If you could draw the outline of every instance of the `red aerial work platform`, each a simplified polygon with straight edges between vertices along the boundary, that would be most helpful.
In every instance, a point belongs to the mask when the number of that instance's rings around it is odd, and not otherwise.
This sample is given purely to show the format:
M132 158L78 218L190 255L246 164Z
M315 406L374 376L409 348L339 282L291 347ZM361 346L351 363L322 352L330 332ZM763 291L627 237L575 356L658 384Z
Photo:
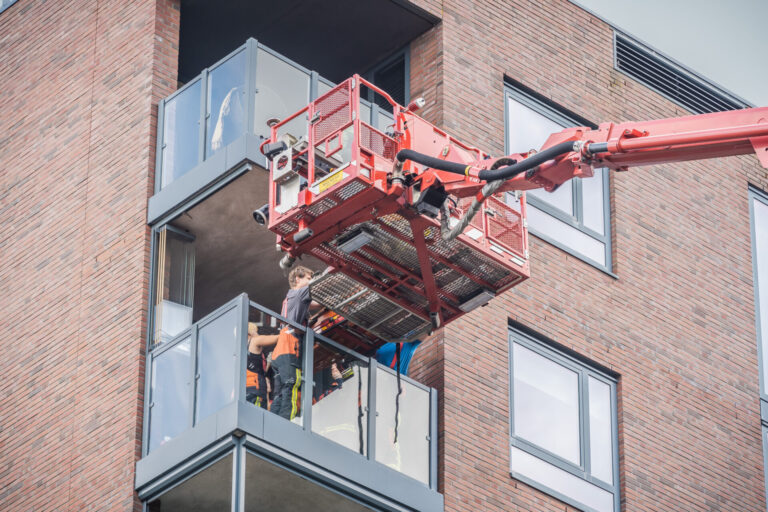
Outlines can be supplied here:
M270 160L270 202L253 215L277 234L278 247L287 254L280 263L285 269L305 253L324 261L330 269L311 283L313 299L380 339L391 341L409 341L461 316L529 277L524 193L520 195L519 212L505 203L503 193L543 187L550 191L573 177L590 177L595 166L623 170L628 166L708 158L756 152L762 164L768 168L768 107L636 123L604 123L594 130L577 126L552 135L540 151L494 158L463 143L414 114L421 102L401 107L384 92L355 75L287 119L273 125L271 136L261 147ZM365 86L391 103L394 121L385 134L360 119L360 90Z

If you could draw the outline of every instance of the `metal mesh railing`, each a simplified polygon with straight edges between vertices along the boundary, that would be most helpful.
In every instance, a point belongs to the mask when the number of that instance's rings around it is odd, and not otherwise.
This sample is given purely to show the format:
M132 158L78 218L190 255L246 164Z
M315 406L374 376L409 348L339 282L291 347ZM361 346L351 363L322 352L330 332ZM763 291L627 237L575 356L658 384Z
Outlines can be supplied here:
M524 235L523 230L523 224L521 215L502 201L494 197L489 197L486 202L486 213L488 220L488 234L490 238L520 256L524 257L523 239Z
M351 120L350 94L348 88L348 84L345 82L322 97L318 99L315 105L315 116L316 120L313 125L314 135L314 140L316 144L323 140L323 139L339 129L345 124Z
M428 332L431 326L430 322L421 318L382 295L366 287L342 273L334 271L314 281L311 286L312 295L314 300L377 336L389 341L410 341Z
M365 123L360 123L360 145L365 148L393 162L397 151L397 144L395 140L376 130Z

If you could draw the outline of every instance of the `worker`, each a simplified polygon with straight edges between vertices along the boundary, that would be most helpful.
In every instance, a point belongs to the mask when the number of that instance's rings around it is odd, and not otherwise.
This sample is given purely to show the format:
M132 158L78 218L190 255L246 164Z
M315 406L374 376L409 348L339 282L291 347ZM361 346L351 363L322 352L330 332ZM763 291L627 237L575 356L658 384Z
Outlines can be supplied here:
M260 347L275 345L271 355L271 366L274 372L274 398L269 411L292 421L300 413L301 357L301 339L304 335L296 331L294 327L290 324L283 327L278 335L264 335L258 334L250 338L249 346ZM321 307L311 301L308 285L314 275L312 270L299 266L290 271L288 279L290 288L283 303L282 315L295 324L306 326L309 318L309 310Z
M257 323L249 322L248 327L248 349L247 364L246 387L246 401L264 409L268 409L268 399L267 362L263 353L265 345L274 345L277 341L278 335L259 335Z

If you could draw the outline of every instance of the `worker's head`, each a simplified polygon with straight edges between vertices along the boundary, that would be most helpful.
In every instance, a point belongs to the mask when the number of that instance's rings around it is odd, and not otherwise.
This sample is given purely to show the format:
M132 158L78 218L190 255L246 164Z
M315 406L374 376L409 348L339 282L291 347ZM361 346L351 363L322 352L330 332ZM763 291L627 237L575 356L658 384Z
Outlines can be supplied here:
M291 270L288 277L290 289L295 289L303 287L308 285L313 276L313 271L306 267L298 266Z
M248 325L248 337L255 336L258 334L258 327L257 323L253 322L249 322Z

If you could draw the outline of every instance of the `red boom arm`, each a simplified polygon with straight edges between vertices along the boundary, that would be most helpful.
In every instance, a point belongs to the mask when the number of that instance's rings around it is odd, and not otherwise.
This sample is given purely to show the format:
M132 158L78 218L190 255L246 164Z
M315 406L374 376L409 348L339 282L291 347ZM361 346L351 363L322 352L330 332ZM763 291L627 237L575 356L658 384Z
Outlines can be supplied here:
M591 168L606 167L622 171L631 166L646 165L738 155L755 152L761 164L768 168L768 107L764 107L642 122L604 123L594 130L587 128L570 128L550 136L542 148L544 150L566 141L576 142L576 151L572 151L539 166L534 172L522 173L506 181L499 190L526 190L541 187L551 189L574 177L591 176ZM477 177L481 168L473 168L468 175ZM507 158L519 159L530 155L511 155Z

